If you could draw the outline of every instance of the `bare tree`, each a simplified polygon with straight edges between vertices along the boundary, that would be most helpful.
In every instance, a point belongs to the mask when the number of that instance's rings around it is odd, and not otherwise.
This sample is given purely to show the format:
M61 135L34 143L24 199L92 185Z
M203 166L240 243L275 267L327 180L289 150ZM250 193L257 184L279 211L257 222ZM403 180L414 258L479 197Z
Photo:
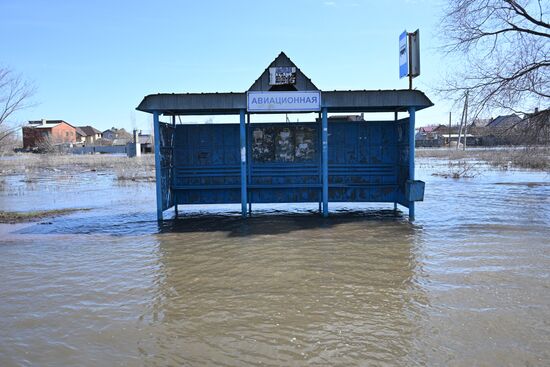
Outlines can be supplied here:
M16 74L10 69L0 67L0 148L4 141L18 130L21 126L14 126L12 119L17 111L30 107L30 99L35 91L34 87L22 78L21 75Z
M446 95L457 101L469 92L469 104L472 111L471 118L476 119L481 112L504 109L521 113L532 112L535 107L548 108L550 100L550 1L508 0L448 0L441 26L445 44L443 48L447 55L457 60L458 70L448 77L445 86L439 89Z

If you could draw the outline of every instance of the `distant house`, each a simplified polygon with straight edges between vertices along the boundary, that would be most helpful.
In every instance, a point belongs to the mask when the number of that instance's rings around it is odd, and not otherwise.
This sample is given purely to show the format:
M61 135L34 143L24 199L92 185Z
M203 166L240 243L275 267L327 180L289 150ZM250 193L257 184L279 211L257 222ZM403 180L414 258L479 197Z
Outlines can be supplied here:
M76 143L85 143L86 133L79 127L75 127L76 133Z
M98 140L102 138L102 132L96 129L91 126L80 126L76 127L77 137L76 143L82 143L88 145L94 145Z
M118 129L118 128L113 127L110 129L106 130L101 133L103 139L113 140L116 139L132 139L132 135L123 128Z
M417 128L417 132L415 135L415 141L417 146L422 147L437 147L442 145L442 136L440 129L442 125L431 125L429 126L425 126Z
M519 116L515 114L510 114L512 115L502 115L497 117L488 123L485 127L492 129L506 129L515 127L522 120Z
M482 142L480 138L474 135L470 134L464 134L464 133L460 135L458 134L448 134L442 136L443 141L443 145L448 146L456 146L459 142L459 136L460 138L460 146L466 141L467 146L476 146L481 145Z
M470 131L481 137L483 145L487 146L496 145L500 145L519 144L522 139L520 131L522 126L525 124L524 120L519 116L515 114L511 114L509 115L500 115L485 124L475 121L472 123Z
M470 127L473 128L483 128L490 124L493 120L491 119L483 119L477 118L471 123Z
M542 144L546 145L550 144L550 109L539 111L538 108L532 113L525 114L523 120L515 126L518 127L518 132L521 138L519 143L524 144Z
M22 130L23 140L23 149L34 149L39 148L43 145L54 146L64 144L72 144L76 143L77 132L74 126L62 120L47 120L44 119L36 121L29 121L27 125L23 126Z
M437 126L423 126L425 127L420 127L418 128L418 132L423 133L432 133L436 127Z
M140 131L139 130L138 139L139 144L140 142L141 149L141 153L152 153L154 148L154 140L152 135L150 134L145 134Z
M110 141L112 145L125 145L133 140L132 135L123 128L118 129L114 127L111 128L102 132L102 139Z
M428 139L436 139L442 134L442 130L440 129L445 129L447 128L443 125L429 125L431 126L427 126L419 127L417 130L417 134L423 135L424 136Z

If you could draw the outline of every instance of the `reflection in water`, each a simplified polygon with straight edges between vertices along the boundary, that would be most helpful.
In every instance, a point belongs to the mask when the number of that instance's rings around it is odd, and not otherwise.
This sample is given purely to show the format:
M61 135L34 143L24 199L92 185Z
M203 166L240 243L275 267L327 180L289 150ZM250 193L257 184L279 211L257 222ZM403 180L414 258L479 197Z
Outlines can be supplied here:
M427 181L426 201L418 205L415 225L390 210L363 211L363 204L343 206L328 219L319 218L312 210L298 213L290 206L265 207L248 221L242 221L232 206L206 217L199 215L205 207L190 207L185 218L156 225L154 209L154 184L115 185L112 177L87 173L78 179L53 176L31 185L14 176L5 178L0 194L0 204L4 210L47 209L65 207L88 207L93 210L19 226L0 226L0 366L119 365L377 365L549 365L550 349L550 189L548 175L539 173L487 171L472 180L454 180L430 176L442 162L421 160L418 177ZM58 188L64 195L50 195Z
M405 222L363 220L344 217L320 222L318 217L297 217L269 216L254 219L244 224L240 219L220 218L214 228L209 219L178 221L174 232L158 235L163 276L157 299L152 308L159 316L154 333L141 343L144 354L160 365L168 355L177 363L189 364L236 365L260 363L267 365L288 365L299 361L315 365L353 364L360 361L404 363L408 360L415 329L414 320L419 317L426 298L414 278L417 265L413 252L416 230Z

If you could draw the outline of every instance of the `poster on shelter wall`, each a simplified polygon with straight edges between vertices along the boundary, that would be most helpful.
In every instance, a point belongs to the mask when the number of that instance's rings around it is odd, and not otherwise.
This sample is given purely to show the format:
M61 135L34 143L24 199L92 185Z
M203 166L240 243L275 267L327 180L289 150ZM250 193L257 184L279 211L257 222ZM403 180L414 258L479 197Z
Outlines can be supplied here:
M296 83L296 67L269 67L269 85L292 85Z
M315 129L310 127L296 127L295 138L295 161L310 161L315 159L315 144L316 138Z
M279 162L302 162L315 160L316 152L317 130L313 127L301 126L270 126L268 127L258 127L253 130L251 148L253 161L258 163Z
M275 133L274 128L270 127L263 127L261 128L254 128L252 136L252 157L253 161L258 162L272 162L275 157L274 150L275 152L274 143L274 139Z
M289 128L284 128L279 131L276 138L275 151L275 160L278 162L290 162L294 161L294 144L293 140L294 136L293 131Z

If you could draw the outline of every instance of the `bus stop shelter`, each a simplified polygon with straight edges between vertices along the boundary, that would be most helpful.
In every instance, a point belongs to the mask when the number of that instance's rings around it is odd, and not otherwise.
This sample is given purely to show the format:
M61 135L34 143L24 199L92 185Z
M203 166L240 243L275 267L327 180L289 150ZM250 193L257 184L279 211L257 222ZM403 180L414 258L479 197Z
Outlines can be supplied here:
M350 90L322 91L282 52L265 70L246 92L212 93L155 94L144 97L137 110L153 114L155 142L157 218L162 221L164 211L175 206L177 217L178 205L237 203L241 205L242 217L248 217L254 203L298 203L317 202L324 217L329 216L329 202L377 202L398 204L408 208L410 221L414 219L414 202L423 200L424 183L415 179L414 154L415 112L434 105L420 90ZM316 113L318 117L309 122L250 122L251 115L297 113ZM215 123L211 124L177 123L177 117L186 115L239 115L239 123ZM361 117L372 112L391 112L394 118L389 121L367 121ZM357 115L340 116L344 113Z

